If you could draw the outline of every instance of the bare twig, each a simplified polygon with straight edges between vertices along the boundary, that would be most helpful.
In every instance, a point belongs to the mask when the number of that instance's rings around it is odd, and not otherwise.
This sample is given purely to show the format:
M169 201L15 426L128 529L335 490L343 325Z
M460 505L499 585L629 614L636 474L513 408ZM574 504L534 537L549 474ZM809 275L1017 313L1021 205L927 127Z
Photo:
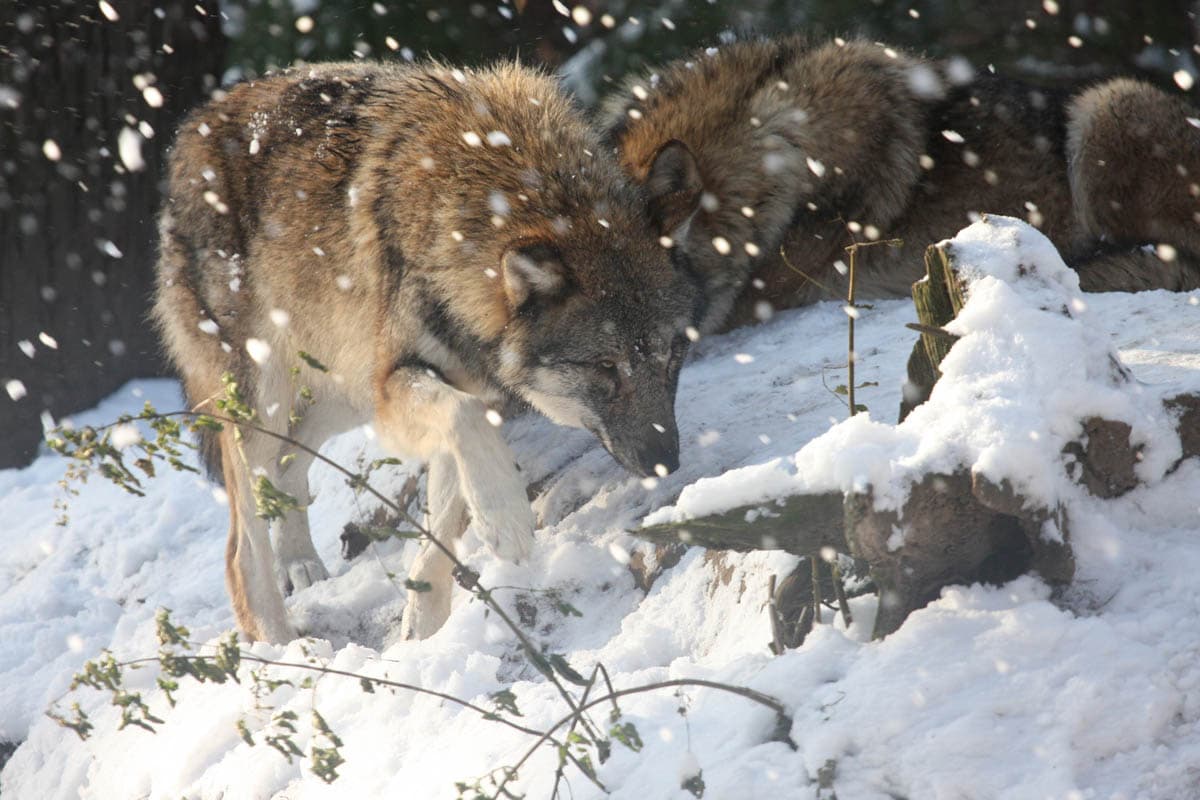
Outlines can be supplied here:
M821 559L815 554L809 556L811 570L813 622L816 624L821 624L821 610L822 596L820 566Z
M787 268L798 274L830 296L834 296L835 292L827 286L814 278L810 275L792 264L786 254L784 245L780 245L780 257Z
M782 655L785 651L779 613L776 598L776 574L771 574L768 581L768 611L772 634L772 640L769 647L775 655Z
M525 734L541 736L545 734L541 731L521 725L493 712L450 694L412 684L381 678L372 677L323 665L273 660L249 653L239 648L240 660L265 666L299 669L318 672L324 675L334 675L352 678L361 681L367 681L374 685L379 685L434 697L473 711L487 720L499 723ZM147 663L160 663L160 656L133 659L118 662L117 666L123 667L128 666L136 667ZM200 661L211 660L213 656L195 654L173 655L173 659L192 661ZM65 692L56 699L52 705L61 701L69 692Z
M560 760L555 772L555 780L551 796L552 800L558 796L558 788L564 776L565 760ZM581 706L586 703L589 695L599 675L599 664L593 670L587 685L580 699ZM568 728L566 738L568 746L561 751L564 757L569 756L569 744L576 725L580 720L582 711L575 713ZM602 784L596 779L592 779L602 790L606 791Z
M791 719L782 703L774 698L746 687L739 687L702 679L674 679L611 692L605 695L580 705L579 710L584 711L594 706L622 697L668 688L689 686L710 688L741 696L773 710L777 714L776 735L782 735L787 743L795 747L788 734L782 732L790 729ZM557 721L533 744L510 770L497 789L497 795L508 784L510 779L559 728L568 723L575 717L575 712Z
M905 327L917 332L954 341L957 341L958 336L943 329L938 327L917 323L906 323Z
M848 333L848 399L850 417L857 413L857 408L855 400L855 366L857 359L855 349L855 323L858 307L855 301L855 291L856 263L858 251L863 248L880 245L896 247L902 246L903 242L900 238L867 242L856 242L844 248L849 255L847 305L847 314L849 318Z
M837 561L837 556L834 554L834 558L830 561L830 565L834 589L845 626L848 630L852 623L852 617L844 584L842 573Z

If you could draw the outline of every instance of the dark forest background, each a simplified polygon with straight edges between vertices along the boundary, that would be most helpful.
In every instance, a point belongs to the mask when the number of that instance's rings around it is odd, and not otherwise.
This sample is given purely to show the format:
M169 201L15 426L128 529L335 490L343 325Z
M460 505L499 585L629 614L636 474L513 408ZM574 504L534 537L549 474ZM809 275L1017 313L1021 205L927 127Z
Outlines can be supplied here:
M0 469L29 463L42 440L43 426L94 404L131 378L164 374L157 344L146 319L155 253L155 218L166 151L181 115L221 86L300 60L439 58L473 64L512 55L562 71L567 85L585 104L595 103L622 74L737 36L802 30L815 38L859 35L938 56L961 56L975 65L1046 85L1084 82L1116 73L1141 75L1178 91L1191 87L1200 59L1200 0L913 0L659 0L655 2L522 0L461 2L402 2L351 0L0 0L0 388Z

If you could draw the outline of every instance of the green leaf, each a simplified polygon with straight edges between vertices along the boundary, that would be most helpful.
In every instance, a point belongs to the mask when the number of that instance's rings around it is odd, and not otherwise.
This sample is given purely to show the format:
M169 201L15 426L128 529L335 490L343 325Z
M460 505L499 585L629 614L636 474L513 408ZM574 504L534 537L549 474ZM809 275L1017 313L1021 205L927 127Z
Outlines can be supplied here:
M71 710L74 717L70 719L53 712L47 712L47 716L61 726L75 731L81 740L87 740L94 727L90 722L87 715L76 702L72 704Z
M555 597L553 601L556 609L565 616L583 617L583 614L576 607L569 603Z
M418 539L422 537L421 533L417 531L389 527L380 525L365 524L356 526L359 532L371 539L375 541L385 541L392 538L403 539Z
M308 366L321 372L326 373L328 372L328 368L313 356L304 351L299 351L298 355Z
M333 731L320 713L315 709L312 710L312 723L315 729L321 734L328 738L333 745L338 747L342 746L343 742Z
M523 716L518 708L516 695L511 691L506 689L491 694L490 698L493 702L498 710L504 711L518 717Z
M343 741L337 736L317 710L313 708L311 718L313 727L317 734L328 740L330 746L326 747L311 746L310 765L312 771L327 783L333 783L339 776L336 768L345 762L338 749L343 745Z
M609 729L610 736L620 742L634 752L638 752L644 747L643 742L635 725L629 721L623 724L615 724Z
M173 692L178 690L179 686L178 682L172 679L159 676L156 680L157 685L162 689L170 706L175 708L176 702Z
M215 666L224 674L228 675L236 683L240 683L237 672L240 665L241 653L238 643L238 633L234 631L220 641L217 653L214 659Z
M588 686L589 682L571 666L561 654L549 654L549 661L555 670L564 678L575 685L584 686Z
M289 512L303 508L296 498L276 488L265 475L260 475L252 486L252 490L256 507L256 516L269 521L283 518Z
M554 669L545 656L540 653L529 649L527 654L531 662L535 667L540 672L549 679L554 680ZM487 614L487 610L485 610L485 617Z
M576 757L575 764L593 781L597 779L596 771L589 755L583 754Z
M393 457L385 457L383 458L375 459L368 465L367 470L368 474L386 465L399 466L403 464L403 460Z
M224 425L216 419L207 415L198 415L192 419L191 424L193 429L197 429L202 428L218 432L224 430Z
M177 626L172 623L170 617L170 609L161 606L156 612L155 620L158 639L161 645L187 645L187 640L190 632L185 626Z

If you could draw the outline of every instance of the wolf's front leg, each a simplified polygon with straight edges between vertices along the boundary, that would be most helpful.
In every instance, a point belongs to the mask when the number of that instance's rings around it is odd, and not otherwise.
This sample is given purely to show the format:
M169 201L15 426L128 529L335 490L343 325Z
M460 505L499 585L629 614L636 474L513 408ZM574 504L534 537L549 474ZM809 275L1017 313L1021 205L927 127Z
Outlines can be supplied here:
M409 579L415 584L428 584L428 588L422 591L410 589L401 624L401 637L405 639L424 639L436 632L444 624L450 613L450 601L453 588L453 562L447 554L433 542L425 541L409 572ZM443 546L453 552L468 523L467 509L458 489L457 467L452 456L446 454L433 457L430 463L427 480L428 529Z
M376 383L376 425L381 438L388 447L431 460L438 456L451 456L456 465L459 490L481 538L501 558L516 561L527 556L532 545L535 520L514 457L496 427L488 421L484 404L476 397L446 384L432 369L401 366Z

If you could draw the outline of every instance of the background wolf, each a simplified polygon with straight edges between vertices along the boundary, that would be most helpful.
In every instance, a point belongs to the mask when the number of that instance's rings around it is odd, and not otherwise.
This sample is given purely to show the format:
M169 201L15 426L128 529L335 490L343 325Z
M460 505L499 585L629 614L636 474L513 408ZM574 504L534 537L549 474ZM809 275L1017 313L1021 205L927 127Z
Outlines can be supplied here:
M534 521L517 468L489 413L512 397L528 402L558 422L592 429L622 465L643 474L664 474L678 466L678 437L672 405L697 291L689 278L674 268L649 225L641 198L551 79L513 65L472 72L448 68L337 64L297 70L237 87L184 123L171 159L169 199L163 210L156 319L194 407L207 412L223 393L222 374L230 370L262 426L316 448L331 435L369 420L390 449L429 461L430 525L451 548L472 518L481 537L500 555L517 559L528 552ZM257 517L253 493L258 474L307 505L309 454L280 463L288 448L270 436L228 427L206 444L229 493L231 524L227 552L227 581L240 627L251 637L283 642L293 636L276 580L267 524ZM451 562L428 544L413 567L412 578L434 584L432 592L410 593L403 634L421 637L437 629L448 615ZM275 551L286 583L299 588L325 576L302 511L287 514L276 531ZM302 350L328 368L327 373L301 363ZM314 403L300 396L301 385L311 388Z
M701 329L709 331L822 298L845 297L845 278L834 266L852 241L898 237L905 246L862 249L856 281L858 297L901 296L920 274L925 246L953 235L979 212L1022 216L1042 228L1079 272L1084 290L1186 289L1200 285L1200 137L1195 109L1147 84L1118 79L1078 92L1040 90L986 73L976 74L964 63L934 63L866 41L812 45L799 37L737 42L628 81L625 90L606 104L605 127L625 169L648 188L654 221L682 249L705 283L707 304Z

